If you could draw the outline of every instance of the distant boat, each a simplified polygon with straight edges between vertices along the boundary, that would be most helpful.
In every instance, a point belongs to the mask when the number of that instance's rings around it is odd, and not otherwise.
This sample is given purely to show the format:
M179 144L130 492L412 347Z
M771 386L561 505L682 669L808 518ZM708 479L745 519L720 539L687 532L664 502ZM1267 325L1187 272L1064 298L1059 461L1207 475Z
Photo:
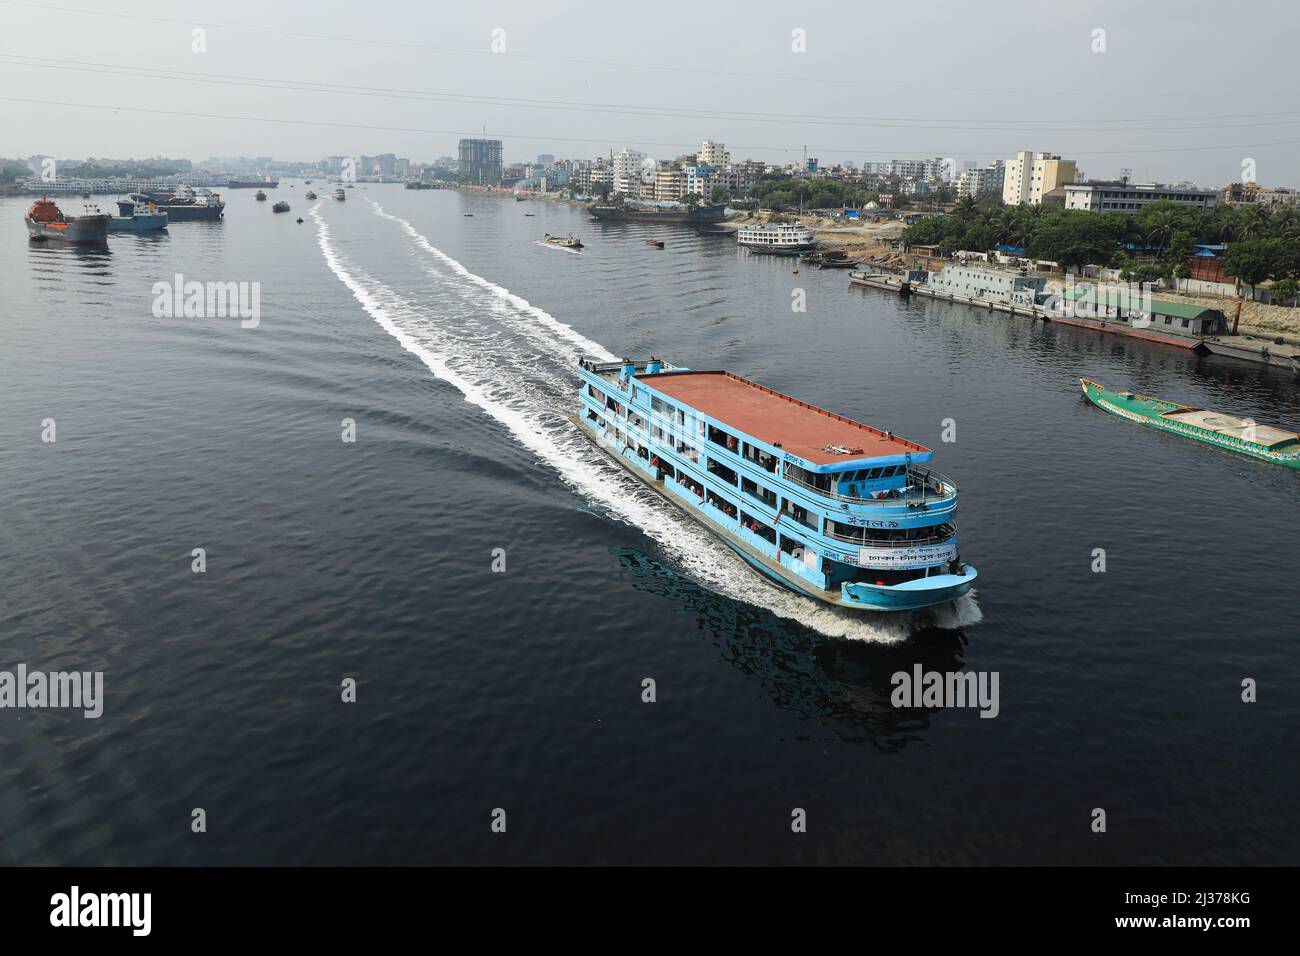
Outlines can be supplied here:
M698 205L685 205L673 202L644 202L619 198L593 203L587 207L588 213L595 219L618 222L635 221L647 221L665 223L684 223L696 225L720 222L726 218L726 204Z
M255 194L255 199L258 201L266 201L267 197L266 193L260 190Z
M342 188L339 188L334 191L333 196L334 200L345 201L346 199L346 194Z
M526 197L520 196L516 196L514 197L516 202L521 202L526 201Z
M304 184L309 186L312 184L312 180L306 180L305 179Z
M1139 424L1178 434L1188 438L1294 469L1300 469L1300 434L1274 426L1258 424L1252 420L1228 414L1183 405L1128 391L1113 391L1089 379L1079 379L1087 401L1111 414Z
M527 213L523 214L527 217L535 217L536 214Z
M169 225L183 221L214 221L222 219L225 203L219 195L206 189L196 190L188 186L181 186L173 193L132 193L124 200L116 200L121 215L132 215L135 206L156 203L160 211L167 212Z
M24 219L30 238L40 240L54 239L74 244L101 245L106 243L112 217L97 211L80 216L66 217L55 203L43 196L30 207Z
M308 190L305 195L306 200L313 200L317 199L317 195L313 192L315 191Z
M665 245L664 241L656 240L650 240L648 239L644 241L646 245L660 249L664 249Z
M548 244L564 248L577 249L585 248L578 238L571 236L566 237L552 236L549 233L544 236L544 241Z
M816 248L816 242L812 230L797 224L768 224L742 227L737 234L738 244L756 251L782 255L795 255Z
M251 179L231 179L227 181L226 186L231 189L246 188L277 188L279 184L279 180L262 177Z
M109 232L139 232L163 230L167 227L169 218L167 212L159 209L155 204L150 203L137 206L133 204L130 211L118 216L112 217L110 221Z
M301 217L298 217L296 221L298 224L302 224L305 220Z
M285 201L279 201L272 206L273 212L277 213L281 213L290 211L290 204Z
M473 217L474 214L470 213L467 213L463 216L468 218Z

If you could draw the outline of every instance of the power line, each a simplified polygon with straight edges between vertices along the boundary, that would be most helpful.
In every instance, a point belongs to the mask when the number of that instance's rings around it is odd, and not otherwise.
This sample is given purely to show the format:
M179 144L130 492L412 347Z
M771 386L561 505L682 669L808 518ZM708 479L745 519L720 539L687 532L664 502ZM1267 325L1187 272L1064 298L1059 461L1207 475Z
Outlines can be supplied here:
M1295 124L1299 119L1276 119L1285 116L1300 117L1300 110L1173 117L1145 117L1079 120L1066 127L965 125L924 125L922 121L898 117L862 117L852 120L819 114L760 113L728 110L702 110L672 107L652 107L514 97L502 97L354 85L232 74L206 73L88 61L35 57L18 54L0 54L0 61L8 61L15 65L141 78L163 79L300 92L311 92L515 108L602 112L614 115L672 117L684 116L697 119L825 126L957 131L1068 132L1133 132L1127 127L1080 126L1091 123L1143 123L1149 131L1204 131L1207 120L1272 117L1268 122L1218 124L1218 128L1246 128ZM1175 122L1184 120L1196 120L1192 126L1149 126L1154 122ZM941 122L987 124L1006 120L955 120Z
M0 101L83 109L93 109L161 115L332 128L454 136L464 135L466 131L357 124L270 117L244 116L183 110L173 110L0 96ZM1300 144L1300 139L1274 142L1134 149L1070 151L1075 156L1099 155L1173 153L1252 149ZM494 132L486 135L492 138L580 143L585 144L608 142L600 139ZM821 153L886 156L873 153L865 147L843 147L819 145L806 147ZM797 151L801 146L735 144L734 149L774 152ZM674 148L694 148L697 143L638 141L638 145ZM971 150L936 149L932 147L916 151L936 154L973 154L989 152L985 149Z
M1095 90L1047 90L1035 88L1018 88L1014 89L908 83L871 82L825 77L796 76L785 74L756 73L630 62L619 62L514 52L506 54L486 50L451 47L407 41L389 40L214 23L204 18L203 27L284 37L375 45L471 56L510 57L545 62L644 70L688 74L717 76L782 83L818 83L856 87L876 87L1006 95L1044 95L1058 97L1133 96L1130 90L1115 92ZM3 5L36 9L46 12L69 13L193 27L200 23L197 19L188 20L54 5L16 0L0 0ZM1174 91L1143 90L1142 95L1148 97L1224 97L1263 96L1268 94L1238 90Z

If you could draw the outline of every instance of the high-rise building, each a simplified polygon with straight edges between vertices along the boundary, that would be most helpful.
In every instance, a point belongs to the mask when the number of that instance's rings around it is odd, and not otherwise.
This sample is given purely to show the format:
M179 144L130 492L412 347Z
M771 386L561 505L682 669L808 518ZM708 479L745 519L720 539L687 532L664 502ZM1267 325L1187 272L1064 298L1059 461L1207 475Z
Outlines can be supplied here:
M494 183L500 180L502 171L502 144L501 140L464 138L459 141L459 153L458 170L471 182L483 184Z
M1006 162L1002 195L1005 203L1009 205L1027 204L1036 205L1042 202L1043 196L1069 183L1075 182L1078 174L1076 160L1063 160L1059 155L1022 151Z
M613 190L628 197L635 197L639 195L643 165L646 159L645 153L627 147L614 154L612 161L613 171ZM649 181L653 189L653 176Z
M702 144L696 160L699 165L703 165L724 168L729 165L730 159L729 154L725 148L725 144L712 141L706 139Z
M961 173L958 179L957 192L959 197L977 197L983 195L1002 195L1004 190L1005 166L1004 161L998 160L983 167L967 169Z

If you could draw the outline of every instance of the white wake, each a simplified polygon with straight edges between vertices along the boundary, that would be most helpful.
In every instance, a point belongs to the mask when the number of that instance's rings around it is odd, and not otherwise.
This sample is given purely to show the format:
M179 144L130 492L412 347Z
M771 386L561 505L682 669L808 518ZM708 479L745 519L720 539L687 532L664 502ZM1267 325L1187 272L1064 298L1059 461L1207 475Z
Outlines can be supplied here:
M587 440L567 418L577 407L576 357L579 353L603 360L614 360L616 355L511 291L475 274L433 245L406 220L387 212L375 200L368 200L377 215L396 224L425 258L421 266L434 283L430 289L404 293L367 274L338 252L324 218L313 208L318 243L328 267L351 292L362 308L406 349L421 359L435 376L457 388L465 398L508 429L514 438L552 469L588 503L656 540L670 564L705 586L732 599L753 604L832 636L887 642L902 640L920 620L901 614L867 616L830 607L770 584L696 523L640 484ZM978 605L969 597L923 620L950 628L978 622Z

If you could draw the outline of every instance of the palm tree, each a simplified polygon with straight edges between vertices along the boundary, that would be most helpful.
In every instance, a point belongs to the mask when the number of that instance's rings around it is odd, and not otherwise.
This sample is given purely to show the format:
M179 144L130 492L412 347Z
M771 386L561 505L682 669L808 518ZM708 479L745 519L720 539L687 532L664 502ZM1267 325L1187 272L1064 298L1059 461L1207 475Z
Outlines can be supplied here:
M1157 209L1152 212L1146 221L1145 236L1148 243L1156 246L1159 250L1162 257L1179 224L1177 214L1171 209Z

